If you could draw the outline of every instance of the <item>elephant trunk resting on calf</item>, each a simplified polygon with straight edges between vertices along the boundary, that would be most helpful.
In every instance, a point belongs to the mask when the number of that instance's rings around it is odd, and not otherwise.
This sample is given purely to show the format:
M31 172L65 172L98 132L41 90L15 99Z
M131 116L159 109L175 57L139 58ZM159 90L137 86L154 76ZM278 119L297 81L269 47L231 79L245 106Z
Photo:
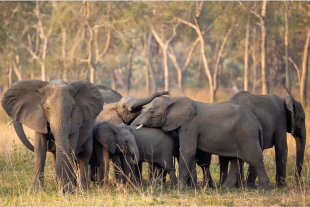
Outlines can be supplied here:
M135 126L156 127L161 127L163 131L170 131L177 130L179 137L180 145L179 179L182 184L190 182L195 185L197 180L196 169L196 150L198 149L204 152L230 157L237 157L242 159L255 167L259 178L260 186L265 189L270 189L270 182L264 167L262 152L263 139L262 132L262 126L252 112L239 105L232 101L228 101L212 104L203 103L192 100L186 97L175 97L171 98L165 97L158 97L153 100L133 123ZM228 183L224 183L224 186L231 187Z

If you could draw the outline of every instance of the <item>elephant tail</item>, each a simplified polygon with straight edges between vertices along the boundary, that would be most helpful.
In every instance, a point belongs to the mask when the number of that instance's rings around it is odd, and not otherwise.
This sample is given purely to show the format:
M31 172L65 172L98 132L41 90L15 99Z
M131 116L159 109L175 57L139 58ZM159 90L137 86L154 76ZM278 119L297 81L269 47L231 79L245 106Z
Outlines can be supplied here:
M27 148L33 152L34 152L34 146L29 142L28 138L27 138L23 128L22 123L21 123L17 121L13 121L14 128L16 133L21 141Z

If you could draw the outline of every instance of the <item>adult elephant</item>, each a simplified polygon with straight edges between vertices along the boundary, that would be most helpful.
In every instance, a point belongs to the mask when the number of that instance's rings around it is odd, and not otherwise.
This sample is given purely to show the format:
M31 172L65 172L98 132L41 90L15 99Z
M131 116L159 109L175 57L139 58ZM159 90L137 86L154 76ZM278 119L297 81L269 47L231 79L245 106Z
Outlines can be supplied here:
M227 100L231 100L247 108L254 113L261 124L263 129L263 150L275 146L276 164L276 180L278 187L285 187L286 185L285 181L286 173L287 151L287 141L286 132L290 133L294 136L296 143L296 163L295 180L296 184L299 184L303 164L306 139L305 114L301 103L293 99L293 97L289 95L285 98L281 98L276 95L254 95L246 91L242 91L228 98ZM248 186L255 187L256 172L254 167L250 165L249 170L249 174L247 182ZM224 158L220 158L221 168L221 174L227 175L228 160Z
M197 180L196 167L196 150L198 149L202 151L223 156L236 157L241 159L254 166L257 172L259 178L260 186L265 189L270 189L270 181L264 167L262 152L261 147L263 139L261 125L253 113L232 101L227 101L211 104L194 101L186 97L158 97L153 100L132 124L139 125L138 129L142 127L161 127L163 131L168 131L177 130L179 136L180 146L179 177L181 184L185 184L188 181L195 185Z
M129 129L119 127L105 121L96 123L93 129L93 139L94 147L92 155L90 160L90 164L93 165L99 164L99 182L101 187L108 184L107 179L107 169L105 169L108 165L109 160L105 160L105 155L104 151L108 151L111 159L116 167L118 172L124 168L127 169L131 169L131 167L125 168L123 165L127 164L131 166L138 164L139 158L139 152L135 138ZM123 179L122 173L115 173L117 182L121 182L126 183L127 179ZM95 172L90 172L91 177L90 178L91 182L95 182ZM124 172L125 175L131 172ZM122 157L126 160L121 160ZM123 156L120 156L121 153Z
M53 159L58 183L60 187L70 191L74 188L75 181L73 171L74 156L76 156L79 163L81 175L87 175L87 167L92 151L92 138L91 134L95 119L102 109L103 105L103 100L97 87L86 81L76 81L67 83L62 80L54 80L50 82L35 80L21 80L13 84L5 93L1 102L2 106L9 116L13 119L16 132L21 140L30 150L34 148L34 158L35 178L32 187L39 186L43 187L44 173L44 168L46 157L46 153L48 150L53 152ZM23 124L35 131L34 147L29 143L21 125ZM85 176L81 176L81 184L86 187L87 182ZM67 173L69 176L69 181L67 184ZM68 185L71 182L73 186Z

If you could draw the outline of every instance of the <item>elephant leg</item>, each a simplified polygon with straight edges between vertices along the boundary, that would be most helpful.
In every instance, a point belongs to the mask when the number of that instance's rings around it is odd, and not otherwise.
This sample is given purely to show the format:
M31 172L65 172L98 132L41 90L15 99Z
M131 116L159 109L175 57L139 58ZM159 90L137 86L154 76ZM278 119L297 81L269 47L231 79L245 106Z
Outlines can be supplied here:
M100 151L101 155L98 156L99 168L99 179L100 187L107 186L108 186L109 172L109 153L107 149L105 147L101 146L101 150Z
M89 179L91 183L90 185L93 186L95 186L96 176L96 165L94 164L90 164L89 167Z
M243 187L245 183L244 178L244 164L243 160L239 159L238 160L238 167L239 171L238 174L237 185L236 187L238 188Z
M90 160L91 154L92 156L93 144L93 140L91 136L90 136L87 141L83 144L82 149L83 147L83 151L78 154L79 167L80 177L81 186L86 188L89 182L88 176L89 177L88 172L89 174L88 168L88 164Z
M141 184L142 182L142 168L143 162L140 161L138 164L138 165L133 166L135 167L135 176L136 182Z
M257 174L255 168L251 165L249 165L247 176L247 178L246 183L247 187L252 188L256 188L255 181L257 177Z
M153 171L154 167L153 164L149 163L148 164L148 179L147 179L149 184L152 184L153 176Z
M262 152L260 148L261 147L248 146L247 152L246 150L243 149L242 151L243 151L245 161L250 165L252 165L255 169L256 170L259 182L260 188L268 190L270 189L270 181L267 175L264 165ZM248 150L248 149L252 149L250 150Z
M69 180L69 182L66 190L69 192L73 192L75 188L76 184L76 180L75 177L77 177L76 174L78 169L76 163L76 150L78 137L79 133L77 131L76 133L69 135L69 137L67 141L67 147L66 151L67 155L67 160L66 167Z
M164 170L163 175L163 183L166 183L166 178L168 173L167 170Z
M222 185L225 181L226 180L228 171L229 159L228 157L219 156L220 168L220 184Z
M42 134L43 133L36 132L35 136L34 149L34 179L31 188L32 189L34 190L38 185L43 189L44 175L44 168L46 159L47 147L47 139L46 135Z
M192 187L196 187L197 181L196 165L197 159L196 160L197 143L198 131L190 130L194 128L192 127L188 130L189 126L183 126L177 131L179 132L180 146L180 151L179 172L179 180L181 185L185 185L189 184ZM191 137L192 139L189 138Z
M124 177L123 172L124 174L123 170L123 166L121 165L123 165L125 161L122 156L122 155L117 154L112 157L113 166L115 174L114 177L114 181L115 185L117 183L125 183L126 178Z
M55 153L51 153L52 157L53 166L56 173L56 154Z
M167 166L164 172L168 173L171 181L171 185L175 186L177 183L177 178L175 172L175 168L174 170L173 166L169 166L171 165Z
M225 181L222 186L224 188L232 189L236 187L239 171L238 167L237 158L232 158L230 159L231 165L231 166L228 174L225 180Z
M203 172L203 178L202 187L208 185L208 187L213 187L213 180L210 171L210 166L211 162L212 154L204 152L200 150L197 150L197 155L196 153L197 159L197 163L201 168Z
M278 187L281 188L285 187L286 185L285 180L286 176L286 172L287 154L287 145L286 134L285 134L281 136L275 136L278 137L275 142L275 146L276 164L276 182Z

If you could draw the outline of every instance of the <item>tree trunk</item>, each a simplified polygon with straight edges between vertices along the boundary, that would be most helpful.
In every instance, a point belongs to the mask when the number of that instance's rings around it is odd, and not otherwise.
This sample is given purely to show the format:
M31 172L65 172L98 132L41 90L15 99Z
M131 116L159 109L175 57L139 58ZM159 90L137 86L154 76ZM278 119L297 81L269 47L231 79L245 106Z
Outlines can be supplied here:
M96 70L92 65L90 68L90 82L94 84L95 84L95 76Z
M135 36L132 42L132 45L129 51L127 64L126 69L127 74L125 75L127 76L126 79L126 92L128 96L130 89L130 85L131 71L131 67L132 59L135 47L136 42L136 38Z
M150 95L149 78L149 70L148 66L147 49L147 42L146 33L144 33L143 38L143 40L141 37L141 44L144 57L145 71L145 83L146 81L145 89L147 92L148 97Z
M178 87L181 95L182 94L183 94L184 91L183 86L183 71L181 70L177 70L178 78Z
M63 74L63 80L66 82L68 82L68 78L67 73L68 73L67 69L66 58L67 54L66 53L66 31L64 27L61 28L62 32L62 56L64 69Z
M257 74L257 68L256 51L256 38L257 36L256 27L254 24L253 31L253 47L252 51L253 67L253 74L254 78L253 83L253 89L252 89L254 94L256 94L256 90Z
M163 52L164 68L164 77L165 91L166 91L170 92L169 79L169 73L168 62L168 58L167 54L168 46L164 48L163 47Z
M111 74L111 87L112 89L117 91L117 82L116 84L114 69L112 69Z
M9 88L12 84L12 65L9 61L9 69L8 80Z
M308 28L307 33L306 43L305 43L303 56L302 65L301 80L300 87L300 91L301 101L303 105L303 106L307 106L307 81L308 67L308 63L310 47L310 28Z
M157 85L155 73L151 63L151 56L150 58L151 53L150 49L152 41L152 32L149 33L149 34L147 46L147 61L149 69L149 70L151 76L153 88L152 86L152 93L158 92L157 91Z
M261 15L261 31L262 35L261 50L261 71L262 87L262 94L265 95L269 93L269 86L267 78L268 74L267 61L267 48L266 29L265 24L266 16L266 12L267 0L263 1Z
M246 28L246 34L245 45L245 49L244 66L244 91L248 91L248 53L249 37L249 16L247 21Z
M291 92L290 76L289 72L288 61L288 55L289 57L288 52L288 23L287 10L285 7L285 75L286 79L285 77L286 82L285 83L287 84L285 84L288 91Z

